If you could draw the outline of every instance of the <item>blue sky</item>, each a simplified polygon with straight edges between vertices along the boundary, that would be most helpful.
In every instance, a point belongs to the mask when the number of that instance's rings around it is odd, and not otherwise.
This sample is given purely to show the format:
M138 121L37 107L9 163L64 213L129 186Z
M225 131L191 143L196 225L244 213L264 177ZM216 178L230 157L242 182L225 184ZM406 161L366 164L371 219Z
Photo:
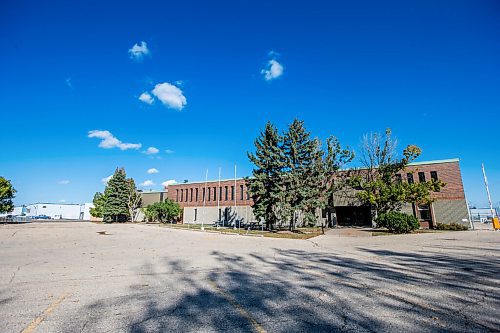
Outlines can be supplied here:
M208 167L210 178L216 178L220 166L223 179L232 177L234 163L238 165L238 176L250 175L252 167L246 157L260 128L269 120L283 130L296 116L303 120L314 135L323 139L332 134L356 150L364 133L391 128L399 140L401 149L408 144L418 144L424 151L419 161L460 157L467 199L475 205L486 205L486 198L480 164L485 162L494 201L500 202L500 167L498 119L500 104L500 3L496 1L271 1L154 2L56 1L7 1L0 2L0 109L2 121L0 175L12 180L18 191L16 204L39 202L89 202L96 191L104 190L102 180L122 165L138 184L149 180L156 185L146 185L143 189L160 189L162 181L202 180ZM149 146L158 149L157 154L147 154ZM158 169L158 173L147 174L150 168Z

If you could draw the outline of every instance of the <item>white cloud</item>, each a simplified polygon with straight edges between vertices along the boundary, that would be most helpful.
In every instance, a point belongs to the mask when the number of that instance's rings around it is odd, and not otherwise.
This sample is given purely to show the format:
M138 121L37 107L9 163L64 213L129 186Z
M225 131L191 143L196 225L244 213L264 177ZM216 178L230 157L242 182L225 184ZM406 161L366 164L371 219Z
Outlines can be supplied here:
M142 61L143 57L150 54L150 52L147 46L147 42L142 41L140 45L136 44L132 45L134 46L128 50L131 59L138 61Z
M166 154L172 154L175 152L173 150L167 149L165 151Z
M134 149L138 149L142 147L142 144L138 143L139 144L129 143L124 143L112 135L109 131L105 130L104 131L100 130L93 130L88 132L88 138L97 138L102 139L98 146L105 149L109 149L117 147L122 150Z
M65 83L66 81L66 85L70 88L73 88L71 80L71 78L66 78Z
M147 92L143 92L139 97L139 100L147 104L151 105L154 101L153 97Z
M172 185L178 183L174 180L168 180L164 182L161 185L164 187L169 187L167 186Z
M267 81L273 80L279 77L283 74L284 68L276 59L270 59L268 63L266 68L261 70L261 74L265 75L264 76L264 79Z
M62 199L58 201L61 203L65 203L67 201L63 199Z
M111 175L102 179L101 180L102 183L107 184L112 177L114 175Z
M71 182L68 180L61 180L57 182L57 184L62 185L67 185Z
M143 187L153 186L156 184L151 180L145 180L144 182L139 185Z
M150 147L145 151L142 152L148 155L153 155L158 153L159 151L160 150L154 147Z
M155 96L166 106L173 109L182 110L187 103L186 97L183 94L182 90L177 87L176 86L166 82L160 83L156 85L154 89L152 90L152 94Z
M147 170L147 173L150 174L155 174L160 172L155 168L151 168Z

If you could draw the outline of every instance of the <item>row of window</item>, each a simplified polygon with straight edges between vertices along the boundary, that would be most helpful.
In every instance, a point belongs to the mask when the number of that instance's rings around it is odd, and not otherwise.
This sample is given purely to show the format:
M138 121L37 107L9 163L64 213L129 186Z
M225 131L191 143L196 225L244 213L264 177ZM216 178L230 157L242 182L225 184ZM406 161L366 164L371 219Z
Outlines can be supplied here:
M425 172L418 172L418 178L419 182L425 182L426 180L426 176ZM414 182L414 177L413 173L407 173L407 181L409 184L413 184ZM439 180L438 179L438 176L437 171L431 171L430 174L431 179L435 181ZM398 182L402 182L402 176L401 174L397 174L396 177Z
M219 197L219 201L234 201L235 195L235 186L221 186L217 192L217 187L196 188L184 189L176 189L176 202L198 202L200 191L201 193L201 201L217 201ZM239 200L244 200L245 194L246 191L246 199L249 200L250 198L250 194L244 185L240 185L240 190L239 192L240 196Z

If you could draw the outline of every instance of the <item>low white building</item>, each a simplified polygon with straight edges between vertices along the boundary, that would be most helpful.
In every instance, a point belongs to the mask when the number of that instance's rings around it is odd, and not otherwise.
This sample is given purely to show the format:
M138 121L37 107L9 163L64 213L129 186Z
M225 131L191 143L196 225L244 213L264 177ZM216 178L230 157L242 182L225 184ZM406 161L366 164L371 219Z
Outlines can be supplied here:
M26 216L35 216L44 215L48 216L53 219L63 219L86 220L90 220L90 208L93 207L93 203L78 204L40 203L26 205L24 209Z

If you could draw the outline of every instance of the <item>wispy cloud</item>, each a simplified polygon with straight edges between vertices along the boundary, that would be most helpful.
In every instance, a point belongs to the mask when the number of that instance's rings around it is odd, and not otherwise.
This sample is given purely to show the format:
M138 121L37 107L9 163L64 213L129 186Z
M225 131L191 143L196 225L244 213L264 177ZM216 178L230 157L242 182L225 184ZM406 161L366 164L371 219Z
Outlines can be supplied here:
M159 170L155 168L151 168L147 170L147 173L150 174L155 174L159 173Z
M64 203L67 201L64 199L59 200L60 203Z
M71 78L66 78L65 81L66 85L70 88L72 89L73 87L71 80Z
M164 187L169 187L167 186L175 184L177 183L176 180L171 179L173 180L168 180L163 182L161 185Z
M143 92L139 97L139 100L147 104L151 105L154 101L153 97L147 92Z
M142 41L140 45L136 43L136 44L132 45L134 46L128 50L131 59L138 61L142 61L142 60L146 55L150 55L150 52L147 46L147 42Z
M109 176L101 179L101 182L105 184L106 184L110 181L109 180L114 176L112 175Z
M62 185L67 185L71 182L68 180L61 180L57 182L57 184Z
M164 151L166 154L172 154L175 152L173 150L167 149Z
M165 83L160 83L156 85L154 89L152 90L152 94L162 102L162 104L169 108L176 109L180 111L186 106L187 100L180 88L167 82L163 82Z
M108 130L93 130L88 132L88 138L97 138L102 139L98 146L105 149L118 148L122 150L135 149L140 149L143 145L139 143L124 143L111 134Z
M156 184L151 180L145 180L144 182L139 185L142 187L154 186Z
M159 153L159 149L158 149L155 147L149 147L144 151L142 152L146 154L147 155L154 155Z
M270 81L275 79L283 75L284 69L283 65L276 60L279 55L276 51L271 51L270 50L269 55L272 59L269 60L265 68L261 70L261 73L266 81Z

